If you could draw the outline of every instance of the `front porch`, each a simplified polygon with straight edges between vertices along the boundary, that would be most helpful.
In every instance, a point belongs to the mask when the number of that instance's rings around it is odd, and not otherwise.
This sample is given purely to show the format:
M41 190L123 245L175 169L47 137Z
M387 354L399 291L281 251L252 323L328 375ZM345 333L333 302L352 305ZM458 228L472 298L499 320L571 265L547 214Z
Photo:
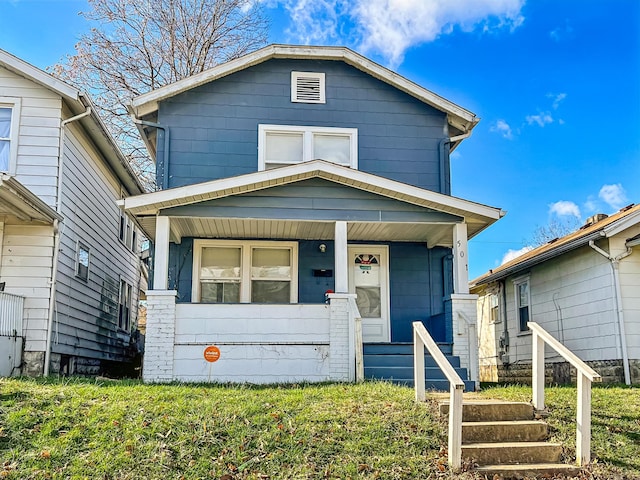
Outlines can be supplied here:
M453 355L459 355L463 367L472 369L476 297L468 294L467 261L467 239L500 217L500 211L321 161L313 162L134 197L121 201L125 209L136 215L155 245L153 287L148 293L148 320L144 378L150 381L243 381L259 383L287 381L355 381L356 354L362 351L362 341L356 338L356 319L361 317L364 342L399 342L411 340L411 322L421 320L439 339L452 344ZM202 351L211 344L220 348L220 359L208 365Z

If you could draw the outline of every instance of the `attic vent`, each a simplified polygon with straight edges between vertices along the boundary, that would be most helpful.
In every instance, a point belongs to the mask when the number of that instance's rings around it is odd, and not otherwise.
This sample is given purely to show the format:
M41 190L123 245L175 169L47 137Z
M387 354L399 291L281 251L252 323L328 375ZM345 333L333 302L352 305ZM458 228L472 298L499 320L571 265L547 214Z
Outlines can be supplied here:
M312 72L297 72L293 71L291 77L291 101L301 103L325 103L325 74Z

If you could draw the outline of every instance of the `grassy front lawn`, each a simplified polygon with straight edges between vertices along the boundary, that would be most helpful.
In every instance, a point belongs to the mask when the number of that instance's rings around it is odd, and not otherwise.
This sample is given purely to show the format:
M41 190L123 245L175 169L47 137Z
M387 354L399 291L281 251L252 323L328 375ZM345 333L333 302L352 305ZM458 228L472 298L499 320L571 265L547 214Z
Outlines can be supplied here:
M474 478L470 473L454 476L443 467L442 445L446 445L446 427L437 417L434 405L415 405L412 390L383 383L310 385L263 387L183 385L144 385L139 383L71 379L58 381L1 379L0 392L0 478L189 479L193 478L242 479L317 478ZM636 389L599 389L594 390L594 429L593 452L599 458L588 478L640 478L640 392ZM572 404L575 400L575 389L554 388L547 391L555 437L567 440L570 454L574 442ZM482 394L493 397L528 399L529 388L487 390Z

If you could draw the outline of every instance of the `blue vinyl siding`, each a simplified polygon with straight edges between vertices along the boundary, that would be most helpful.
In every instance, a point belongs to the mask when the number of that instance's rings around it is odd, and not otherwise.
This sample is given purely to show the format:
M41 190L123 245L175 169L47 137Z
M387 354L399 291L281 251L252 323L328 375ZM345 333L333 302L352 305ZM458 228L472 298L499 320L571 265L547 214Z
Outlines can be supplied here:
M438 247L428 249L424 243L393 242L389 244L389 268L391 331L391 341L396 342L412 342L412 332L411 323L416 320L423 321L437 341L447 341L449 328L445 325L443 296L446 289L446 279L451 275L443 275L443 265L449 265L442 259L451 253L450 249ZM334 289L334 277L314 277L313 270L328 269L334 270L334 241L307 240L298 242L298 281L299 303L324 303L325 291ZM184 237L180 245L171 244L169 270L169 288L178 290L178 302L187 303L191 301L193 250L193 239ZM319 251L319 246L323 242L327 247L325 254Z
M258 124L302 125L358 128L359 164L360 170L439 192L448 192L449 172L445 171L446 185L440 185L439 141L447 136L447 124L445 114L386 84L342 62L330 61L273 59L193 89L161 102L158 115L159 122L170 129L170 157L168 187L180 186L257 171ZM290 101L290 74L292 70L325 72L327 104L294 103ZM163 186L163 134L160 130L158 140L158 184ZM448 166L448 157L443 162Z

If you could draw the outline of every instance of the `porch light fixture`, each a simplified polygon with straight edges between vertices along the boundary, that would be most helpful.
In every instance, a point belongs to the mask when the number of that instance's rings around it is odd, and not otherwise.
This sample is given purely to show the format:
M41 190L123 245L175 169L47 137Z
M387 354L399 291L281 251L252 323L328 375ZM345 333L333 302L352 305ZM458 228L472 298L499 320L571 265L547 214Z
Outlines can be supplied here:
M318 248L321 253L325 253L326 251L326 244L322 243L323 244L320 244Z

